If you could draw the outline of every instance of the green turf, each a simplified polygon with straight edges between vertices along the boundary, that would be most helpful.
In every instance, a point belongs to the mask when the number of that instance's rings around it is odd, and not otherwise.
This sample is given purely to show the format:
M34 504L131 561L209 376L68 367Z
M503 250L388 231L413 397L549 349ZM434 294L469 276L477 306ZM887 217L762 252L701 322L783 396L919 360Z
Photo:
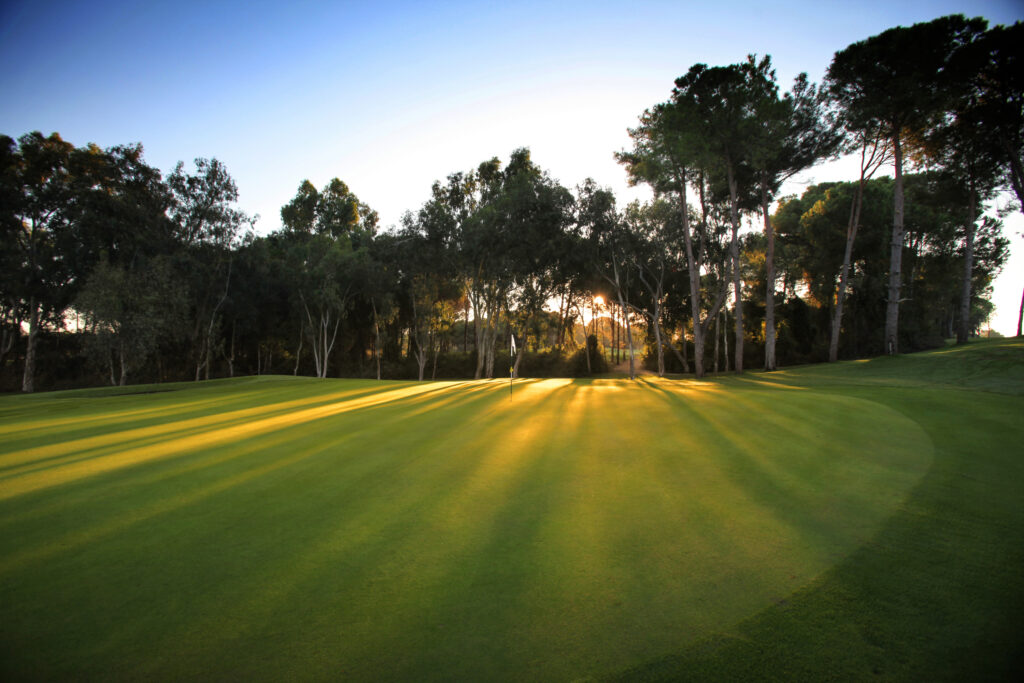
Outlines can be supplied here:
M1 398L0 405L0 677L26 679L246 679L569 680L577 678L959 679L1009 674L1016 665L1024 591L1024 345L1009 340L899 358L700 382L669 380L522 381L510 401L507 382L406 383L270 378Z

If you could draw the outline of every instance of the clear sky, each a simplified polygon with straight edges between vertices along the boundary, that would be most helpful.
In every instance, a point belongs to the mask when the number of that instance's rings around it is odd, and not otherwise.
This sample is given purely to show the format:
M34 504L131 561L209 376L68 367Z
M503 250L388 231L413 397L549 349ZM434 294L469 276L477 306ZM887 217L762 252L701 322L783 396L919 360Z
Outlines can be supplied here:
M530 147L534 161L570 188L589 176L614 189L621 202L646 194L626 187L625 175L611 155L630 144L626 130L644 109L667 98L674 80L696 62L728 65L752 53L771 55L784 88L801 70L820 81L835 51L887 28L956 13L985 16L992 24L1024 20L1024 0L804 2L510 2L101 2L0 1L0 132L16 137L30 131L57 132L74 145L142 142L148 162L168 173L177 161L212 156L224 162L239 186L241 209L261 216L257 228L264 234L280 227L279 211L306 177L319 187L337 176L381 215L384 227L397 223L403 212L416 209L428 198L431 182L495 156L505 159L515 147ZM1024 224L1015 216L1006 229L1014 240L1014 258L997 284L995 330L1012 333L1024 281ZM849 179L846 165L834 164L805 174L800 181Z

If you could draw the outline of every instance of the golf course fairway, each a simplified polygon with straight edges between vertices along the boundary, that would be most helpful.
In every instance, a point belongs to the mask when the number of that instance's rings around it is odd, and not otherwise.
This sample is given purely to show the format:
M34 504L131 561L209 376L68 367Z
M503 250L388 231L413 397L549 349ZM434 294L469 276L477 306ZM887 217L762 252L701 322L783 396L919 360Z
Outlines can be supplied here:
M1024 604L1024 343L1004 339L922 354L705 380L669 379L517 380L511 398L508 381L402 382L266 377L0 397L0 677L6 680L91 679L339 680L812 679L955 679L1002 676L1017 670Z

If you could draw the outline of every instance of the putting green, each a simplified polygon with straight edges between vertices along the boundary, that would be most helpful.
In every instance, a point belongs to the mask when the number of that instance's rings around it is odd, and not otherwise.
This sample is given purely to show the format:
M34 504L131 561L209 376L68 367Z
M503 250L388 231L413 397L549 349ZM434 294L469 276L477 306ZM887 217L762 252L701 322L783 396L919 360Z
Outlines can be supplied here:
M932 442L916 423L891 408L863 399L802 389L664 380L521 381L511 399L505 382L403 383L254 377L124 396L106 390L0 399L0 654L5 672L25 677L142 678L568 679L604 675L664 656L787 598L870 539L931 464Z

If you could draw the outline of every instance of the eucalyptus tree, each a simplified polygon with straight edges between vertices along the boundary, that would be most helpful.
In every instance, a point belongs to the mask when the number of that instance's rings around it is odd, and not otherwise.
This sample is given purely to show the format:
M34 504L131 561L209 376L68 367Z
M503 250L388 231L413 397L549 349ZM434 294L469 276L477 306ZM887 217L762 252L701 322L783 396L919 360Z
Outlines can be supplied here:
M634 202L627 206L623 218L625 227L633 237L632 266L636 269L637 276L647 293L649 305L642 310L650 322L654 337L658 376L665 376L664 344L662 330L663 311L668 292L671 287L671 272L681 272L684 265L679 243L678 215L665 200L656 200L648 205Z
M698 166L711 175L723 175L727 184L732 231L730 247L732 259L732 273L735 302L735 370L740 373L743 368L743 346L744 342L739 238L740 214L746 196L741 196L741 182L743 194L748 195L754 184L752 162L757 150L758 139L763 126L757 115L757 105L763 100L766 84L758 68L750 68L749 63L718 67L696 64L683 76L676 79L672 95L676 125L689 133L688 137L701 139L703 143L696 160Z
M474 376L477 380L485 376L492 377L498 319L504 306L509 284L502 249L502 234L492 206L500 194L502 179L501 163L495 156L468 173L458 172L450 174L444 183L434 181L430 198L420 211L421 224L431 241L445 243L457 276L464 284L464 290L472 307L476 362Z
M145 259L144 267L137 263L126 266L103 260L95 267L76 298L74 306L83 314L86 334L85 348L95 362L108 370L111 384L125 386L130 373L139 371L143 365L156 351L162 338L174 335L184 316L184 292L177 282L177 275L167 255Z
M398 314L399 280L400 264L397 252L402 240L393 232L382 232L374 236L369 246L364 297L369 301L372 318L373 335L372 354L374 361L377 381L383 379L382 370L382 362L385 343L385 331L388 325L396 320Z
M693 120L693 115L685 115L679 110L692 108L692 103L681 100L658 105L642 114L638 127L628 130L633 142L633 150L616 153L617 160L626 167L629 183L635 185L642 182L650 185L656 197L671 197L674 201L681 228L689 283L689 292L695 355L694 371L697 378L704 377L704 352L706 336L728 294L725 288L713 290L709 295L712 301L705 314L705 292L701 284L714 243L708 231L708 196L706 174L701 166L706 158L705 138L699 128L685 124ZM697 185L701 211L699 219L691 225L691 207L688 200L688 186L692 181ZM733 266L730 262L728 269L730 274Z
M221 353L228 364L229 375L233 374L235 362L246 359L249 370L259 375L273 372L275 358L279 365L288 355L294 335L294 324L289 286L293 280L287 269L287 249L289 245L285 235L279 231L265 236L247 235L235 252L231 291L224 307L225 320L231 320L231 340Z
M558 238L566 223L567 207L572 198L531 161L529 151L522 148L513 151L506 167L496 158L481 163L473 173L451 175L446 188L436 187L435 193L443 198L453 226L453 243L473 312L477 358L475 378L493 377L499 321L510 322L511 307L515 305L523 324L536 315L553 290L555 268L551 265Z
M188 273L195 380L210 377L211 365L217 350L221 308L227 299L231 285L232 253L244 224L256 221L233 206L238 198L237 186L224 165L216 159L196 158L194 173L186 173L183 162L179 162L166 181L172 194L169 214L178 227L180 240L184 247L187 261L184 265Z
M904 245L904 192L903 175L905 139L925 131L944 110L947 88L953 75L950 68L958 48L975 41L987 24L982 18L966 19L961 15L952 15L908 27L897 27L853 44L835 54L827 75L830 96L843 109L845 117L855 129L870 130L881 127L892 144L895 177L888 291L885 325L885 352L892 355L899 351L899 308L901 301L901 268Z
M508 321L523 339L513 363L512 375L517 376L527 347L526 340L529 330L538 328L547 303L568 280L568 252L572 245L572 233L574 201L572 194L531 161L527 150L516 150L510 159L500 197L494 205L503 225L504 240L500 246L508 259L511 281L508 303Z
M119 356L120 382L125 383L128 372L141 373L144 364L160 347L177 344L183 321L180 316L183 291L180 271L175 268L173 259L178 247L177 227L167 214L172 202L170 191L158 170L145 163L141 144L115 146L102 151L94 145L76 149L72 155L72 219L70 227L75 246L66 256L77 276L75 310L93 323L85 341L94 354L106 354L105 348Z
M3 182L5 251L10 250L7 260L17 275L5 277L5 284L13 290L6 295L12 310L7 317L27 324L25 357L21 391L32 392L35 388L37 340L42 325L62 325L63 314L70 302L69 284L73 279L69 260L64 257L70 243L71 219L69 211L73 206L72 159L74 147L55 133L45 138L39 131L23 135L16 143L6 135L0 142L3 152L3 168L0 173Z
M281 215L288 246L287 262L299 314L300 340L296 356L301 354L304 330L310 341L317 377L326 377L340 326L355 298L364 288L369 267L369 247L376 229L377 214L360 201L343 182L335 177L319 193L309 181L303 181L295 197L281 209Z
M398 302L408 310L410 347L409 352L416 360L418 368L418 380L423 381L427 362L432 354L436 362L438 347L437 332L442 325L443 301L457 296L458 292L454 286L443 245L430 239L422 222L430 219L430 212L423 211L417 216L407 212L403 217L401 228L390 242L389 254L395 265Z
M634 267L635 242L637 238L627 227L615 207L615 198L610 190L598 187L594 181L588 178L578 189L578 221L588 242L588 252L593 260L593 267L613 290L621 311L624 315L629 346L629 357L630 379L636 379L635 356L632 341L632 331L629 312L632 307L630 297Z

